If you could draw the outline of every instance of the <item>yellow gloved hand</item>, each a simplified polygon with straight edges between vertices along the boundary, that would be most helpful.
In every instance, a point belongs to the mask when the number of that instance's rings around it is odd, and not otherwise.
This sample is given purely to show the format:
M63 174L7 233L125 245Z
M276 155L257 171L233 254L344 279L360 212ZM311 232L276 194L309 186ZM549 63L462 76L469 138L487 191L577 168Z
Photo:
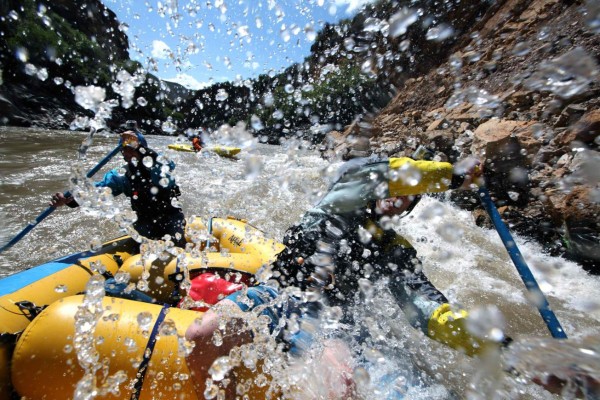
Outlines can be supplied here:
M428 336L433 339L439 342L461 351L470 356L480 353L486 346L486 342L471 335L466 327L466 319L469 313L462 309L455 312L451 308L450 304L445 303L436 309L432 314L428 323Z

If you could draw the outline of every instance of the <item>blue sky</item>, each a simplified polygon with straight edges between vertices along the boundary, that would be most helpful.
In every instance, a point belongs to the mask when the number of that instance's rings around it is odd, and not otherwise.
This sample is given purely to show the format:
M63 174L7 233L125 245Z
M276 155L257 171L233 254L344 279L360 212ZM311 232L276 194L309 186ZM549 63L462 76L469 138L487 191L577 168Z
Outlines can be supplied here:
M252 78L272 70L277 72L295 62L300 62L308 55L315 36L325 22L335 22L350 17L365 4L373 0L158 0L104 0L105 4L115 12L130 40L130 57L139 61L154 74L162 79L178 82L189 88L197 89L218 82Z

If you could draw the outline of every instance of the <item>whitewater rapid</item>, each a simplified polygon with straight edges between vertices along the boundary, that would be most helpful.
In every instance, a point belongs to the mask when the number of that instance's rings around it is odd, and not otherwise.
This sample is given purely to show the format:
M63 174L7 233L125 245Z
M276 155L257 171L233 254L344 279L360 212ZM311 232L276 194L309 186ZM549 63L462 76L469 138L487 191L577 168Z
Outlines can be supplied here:
M587 348L596 355L590 359L574 351L564 352L550 340L541 344L536 340L550 338L549 333L495 231L478 227L472 214L437 199L425 198L409 216L401 220L397 228L417 249L427 275L452 303L471 311L485 329L500 329L518 342L529 344L532 350L515 363L523 362L532 374L545 371L564 372L574 363L585 363L584 367L593 370L597 367L600 331L600 278L588 274L576 263L544 254L540 245L515 235L516 242L575 349ZM208 153L185 153L166 149L176 138L148 136L149 145L177 163L174 175L182 190L181 203L186 216L232 216L243 218L273 238L281 240L286 229L299 220L303 213L322 196L340 163L331 164L302 142L293 140L280 147L263 144L243 132L224 137L224 144L240 146L242 150L236 161ZM426 385L410 387L406 398L526 398L545 399L554 397L526 379L512 377L502 372L504 361L498 358L471 359L432 341L413 329L390 299L383 293L366 308L357 312L373 339L368 348L357 349L372 355L379 365L378 372L369 372L374 379L382 370L404 368L407 372L405 378L426 376ZM0 162L0 216L3 226L1 240L9 240L45 209L52 193L69 189L71 167L81 165L90 168L116 145L116 135L98 132L85 160L77 160L77 149L86 133L12 128L0 128L1 157ZM0 254L0 276L9 275L57 257L84 250L122 234L113 220L92 210L73 210L65 208L55 212L12 248ZM116 199L116 207L128 208L127 199ZM108 167L118 167L122 162L115 158Z

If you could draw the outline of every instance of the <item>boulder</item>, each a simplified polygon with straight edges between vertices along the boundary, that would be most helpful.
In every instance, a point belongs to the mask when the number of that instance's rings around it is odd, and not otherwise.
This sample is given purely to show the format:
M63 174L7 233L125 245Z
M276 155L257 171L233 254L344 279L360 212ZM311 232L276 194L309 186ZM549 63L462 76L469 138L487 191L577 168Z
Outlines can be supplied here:
M590 144L594 142L600 133L600 109L596 109L585 114L572 126L562 133L555 137L554 142L557 146L569 146L572 142L577 141L587 144Z

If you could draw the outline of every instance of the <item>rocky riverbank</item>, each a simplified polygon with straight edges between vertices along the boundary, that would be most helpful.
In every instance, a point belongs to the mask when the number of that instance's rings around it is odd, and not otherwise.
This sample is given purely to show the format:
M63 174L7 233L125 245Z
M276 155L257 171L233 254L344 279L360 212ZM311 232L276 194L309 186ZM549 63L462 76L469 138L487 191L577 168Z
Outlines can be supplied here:
M512 229L541 241L552 254L562 253L580 262L589 271L600 274L600 177L599 172L600 94L598 59L600 48L598 17L599 7L590 3L551 0L510 0L493 6L475 27L460 39L448 60L426 74L408 79L397 88L397 95L387 106L371 118L356 122L341 132L330 132L325 156L348 158L376 153L389 156L409 155L420 143L435 150L440 159L453 161L472 156L485 160L486 181L503 216ZM488 223L482 210L478 210L480 224ZM461 197L461 204L472 208L474 203Z

